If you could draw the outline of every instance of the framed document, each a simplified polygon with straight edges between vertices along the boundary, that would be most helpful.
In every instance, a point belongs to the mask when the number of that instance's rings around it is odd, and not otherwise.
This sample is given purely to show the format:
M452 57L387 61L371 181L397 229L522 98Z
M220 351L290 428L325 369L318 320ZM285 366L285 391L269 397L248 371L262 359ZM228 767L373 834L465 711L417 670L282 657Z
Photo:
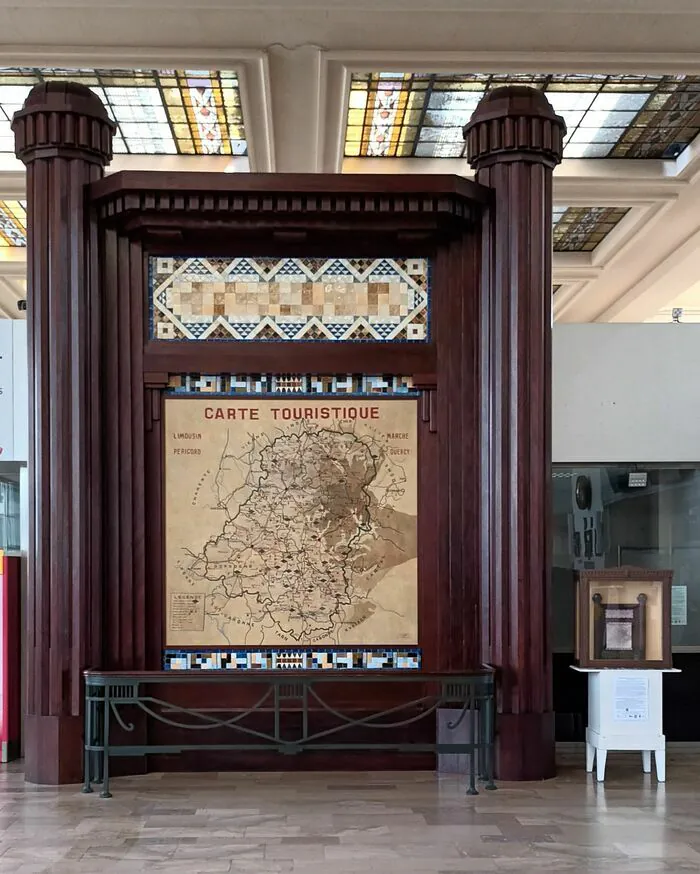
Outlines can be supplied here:
M629 604L616 603L606 604L602 592L595 592L592 597L594 616L594 654L596 659L628 659L643 660L646 655L645 635L646 629L646 609L647 596L643 593L639 594L635 603Z
M670 632L672 572L626 567L579 572L577 583L576 658L581 667L620 667L659 668L671 666Z

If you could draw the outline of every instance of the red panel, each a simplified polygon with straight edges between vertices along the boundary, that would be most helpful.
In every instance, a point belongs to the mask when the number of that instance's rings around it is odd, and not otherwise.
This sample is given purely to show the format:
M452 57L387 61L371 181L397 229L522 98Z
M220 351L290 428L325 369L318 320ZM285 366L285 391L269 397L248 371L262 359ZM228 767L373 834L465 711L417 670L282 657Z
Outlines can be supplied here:
M21 596L20 573L20 558L3 556L0 549L0 753L1 761L5 762L18 757L20 752L21 716L21 642L20 625L21 619L20 600Z

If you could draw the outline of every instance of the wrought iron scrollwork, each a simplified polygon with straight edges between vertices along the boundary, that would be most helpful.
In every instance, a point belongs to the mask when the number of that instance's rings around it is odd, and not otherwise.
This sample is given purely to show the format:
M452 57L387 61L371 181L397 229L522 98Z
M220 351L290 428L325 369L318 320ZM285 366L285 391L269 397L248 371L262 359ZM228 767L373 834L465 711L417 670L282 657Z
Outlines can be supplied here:
M174 753L185 750L250 751L272 750L289 756L315 750L415 751L465 755L469 763L467 794L477 794L476 781L480 776L488 788L493 788L494 680L491 669L476 672L454 675L399 675L395 673L330 676L327 672L301 672L291 676L214 672L208 676L191 672L151 672L130 680L108 672L86 672L85 723L85 792L92 792L93 784L102 783L102 797L109 797L109 757ZM189 707L151 691L156 686L168 689L193 683L265 687L255 702L220 708ZM356 695L351 711L332 700L339 688L359 683L395 690L408 681L411 690L396 703L379 707ZM136 727L150 721L193 734L216 731L215 743L133 741L134 736L149 738L148 731L140 735ZM448 738L439 738L436 713L445 707L459 711L455 717L443 723ZM425 721L435 718L432 728L416 734L404 730ZM292 710L300 714L292 731L283 718ZM233 732L232 742L218 742L221 732ZM377 742L365 740L368 732L379 731Z

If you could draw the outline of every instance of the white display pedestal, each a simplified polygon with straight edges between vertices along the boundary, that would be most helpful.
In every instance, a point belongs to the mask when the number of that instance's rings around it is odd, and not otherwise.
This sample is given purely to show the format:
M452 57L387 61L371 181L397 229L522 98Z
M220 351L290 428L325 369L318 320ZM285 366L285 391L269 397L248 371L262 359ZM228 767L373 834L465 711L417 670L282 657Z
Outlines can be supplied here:
M654 753L657 780L665 783L665 739L662 726L662 674L667 673L678 673L678 669L647 670L643 669L587 668L572 667L578 672L588 674L588 726L586 732L586 772L592 772L595 760L597 781L604 781L607 751L641 751L643 772L651 772L651 753Z

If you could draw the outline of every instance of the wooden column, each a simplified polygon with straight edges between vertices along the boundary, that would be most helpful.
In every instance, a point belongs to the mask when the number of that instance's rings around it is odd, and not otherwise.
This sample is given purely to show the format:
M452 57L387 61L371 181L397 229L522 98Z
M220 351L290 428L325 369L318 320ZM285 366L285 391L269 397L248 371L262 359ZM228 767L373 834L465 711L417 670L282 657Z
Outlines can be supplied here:
M480 328L481 540L482 657L499 669L500 694L498 730L497 773L502 780L534 780L555 776L554 717L552 706L551 652L549 643L551 420L551 329L552 171L561 159L565 126L540 90L513 85L488 92L465 129L469 162L477 170L477 181L493 189L494 204L486 213L483 238Z
M25 729L26 778L32 782L54 784L80 781L82 771L82 670L101 661L101 600L100 381L100 311L96 288L96 229L85 207L85 184L101 177L111 157L114 126L100 100L84 85L52 81L34 88L13 121L17 155L27 166L29 391L30 427L29 473L30 477L29 565L26 615L27 693Z

